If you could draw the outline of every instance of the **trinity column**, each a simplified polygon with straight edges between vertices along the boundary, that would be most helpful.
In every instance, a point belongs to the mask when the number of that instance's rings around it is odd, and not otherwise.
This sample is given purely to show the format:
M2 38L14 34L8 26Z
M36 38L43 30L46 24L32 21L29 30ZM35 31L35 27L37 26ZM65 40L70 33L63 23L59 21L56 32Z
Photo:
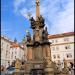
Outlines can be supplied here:
M54 67L52 66L55 66L51 64L53 63L51 60L51 55L50 44L51 44L48 39L48 34L47 27L45 27L45 20L40 14L40 4L39 0L36 0L36 19L32 18L34 17L30 17L30 20L29 18L31 25L31 29L33 30L33 34L32 38L30 34L28 31L26 36L27 38L27 44L26 42L27 50L27 64L26 62L27 67L27 71L31 73L31 75L43 75L44 72L44 75L51 75L49 74L53 75ZM37 73L42 72L39 74Z
M60 72L57 68L56 70L56 65L51 59L51 53L50 44L51 44L48 39L48 34L47 27L45 27L45 20L40 14L40 4L39 0L36 0L36 19L35 19L32 17L29 18L31 25L32 26L30 26L33 31L33 35L31 38L31 35L29 31L28 31L26 35L27 41L26 40L27 52L27 61L25 63L25 74L24 75L69 75L68 72L67 67L66 69L67 65L66 67L66 62L64 63L65 65L62 73L60 73ZM15 66L20 69L20 67L21 67L19 62L21 61L17 60ZM18 75L17 73L16 75ZM56 71L56 74L55 73ZM58 74L57 73L58 71Z

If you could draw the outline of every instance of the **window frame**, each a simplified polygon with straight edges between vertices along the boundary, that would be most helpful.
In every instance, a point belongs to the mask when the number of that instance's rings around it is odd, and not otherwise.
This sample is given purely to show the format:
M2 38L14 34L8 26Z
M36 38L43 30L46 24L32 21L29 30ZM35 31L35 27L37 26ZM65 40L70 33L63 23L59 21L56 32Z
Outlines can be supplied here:
M66 56L68 58L72 58L72 53L67 53Z
M65 48L66 49L71 49L71 46L70 45L66 45Z

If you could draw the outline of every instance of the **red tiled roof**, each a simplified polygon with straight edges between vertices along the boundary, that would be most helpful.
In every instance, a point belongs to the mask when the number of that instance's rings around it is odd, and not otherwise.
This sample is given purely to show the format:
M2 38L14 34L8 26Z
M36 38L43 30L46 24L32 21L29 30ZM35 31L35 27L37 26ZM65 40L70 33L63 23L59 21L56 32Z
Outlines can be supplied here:
M12 43L11 44L11 48L16 48L21 47L19 48L25 49L18 44L14 42Z
M67 36L75 35L74 34L74 32L69 32L67 33L57 34L53 35L49 35L48 37L49 39L62 37Z
M18 47L19 47L19 45L13 42L11 45L11 48L15 47L13 48Z
M11 44L11 48L15 48L19 47L23 49L19 44L12 41L8 39L3 36L1 36L1 39L3 39Z

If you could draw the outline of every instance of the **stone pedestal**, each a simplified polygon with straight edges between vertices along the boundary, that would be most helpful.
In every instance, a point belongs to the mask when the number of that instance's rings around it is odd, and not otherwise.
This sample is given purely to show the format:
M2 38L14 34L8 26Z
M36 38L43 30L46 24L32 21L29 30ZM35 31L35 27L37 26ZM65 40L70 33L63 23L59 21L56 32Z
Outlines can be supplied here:
M64 58L64 69L63 67L61 75L71 75L69 73L69 69L67 67L67 62Z
M27 54L27 58L28 60L32 60L32 50L33 48L31 47L32 46L28 47L27 51L28 49Z
M16 59L15 66L16 69L14 75L19 75L19 72L21 68L21 61L18 59Z
M62 71L61 75L70 75L69 72L68 68L63 68Z
M55 65L49 58L46 58L45 61L45 65L44 69L45 75L54 75L54 73L55 67L54 69Z
M42 75L43 73L43 61L37 61L39 60L34 61L36 60L30 60L32 61L27 61L26 66L25 75Z

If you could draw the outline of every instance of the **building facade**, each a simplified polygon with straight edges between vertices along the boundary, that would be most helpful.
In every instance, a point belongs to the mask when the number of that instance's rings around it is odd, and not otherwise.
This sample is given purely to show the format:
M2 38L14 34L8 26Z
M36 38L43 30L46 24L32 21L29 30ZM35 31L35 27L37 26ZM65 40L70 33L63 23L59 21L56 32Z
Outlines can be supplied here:
M50 47L51 47L51 54L52 60L56 62L61 61L62 63L64 59L68 61L66 62L73 62L74 64L74 32L70 32L66 33L58 34L53 35L49 35L48 37L50 42L52 43Z
M5 36L1 36L1 65L5 66L6 68L10 63L10 53L11 45L11 41L6 37Z
M14 62L17 58L22 61L22 60L26 60L24 58L25 54L24 56L25 52L24 54L24 48L23 48L18 44L14 42L11 44L10 55L10 61L11 65L13 61Z
M12 64L12 62L16 60L16 58L20 59L21 60L26 60L24 59L25 53L25 49L23 48L17 43L8 39L7 37L1 36L1 65L4 65L2 66L7 67Z

